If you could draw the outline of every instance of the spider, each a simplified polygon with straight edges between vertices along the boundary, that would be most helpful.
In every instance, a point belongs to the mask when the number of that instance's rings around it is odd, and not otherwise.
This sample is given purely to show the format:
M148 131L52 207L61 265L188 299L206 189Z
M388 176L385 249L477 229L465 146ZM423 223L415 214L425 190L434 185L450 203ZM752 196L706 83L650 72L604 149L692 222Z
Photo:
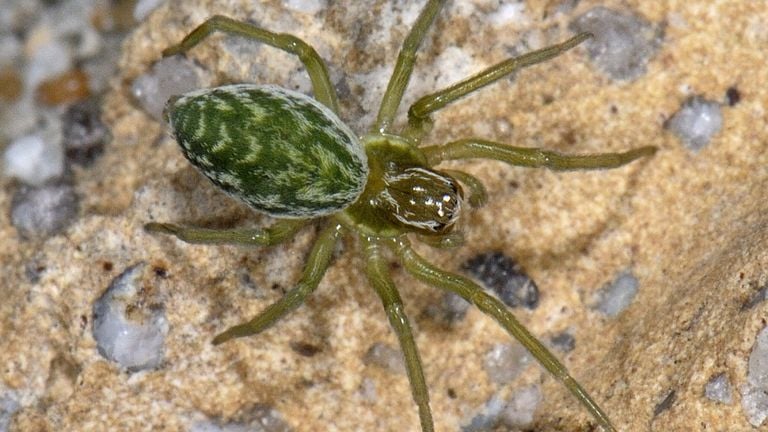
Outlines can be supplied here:
M251 39L298 56L311 80L314 98L274 85L236 84L194 91L168 100L164 116L185 157L217 186L256 210L278 219L268 228L215 230L157 222L144 225L148 232L170 234L187 243L269 246L285 241L311 220L320 219L323 227L311 249L299 281L284 296L249 321L227 329L212 340L214 345L262 332L301 304L316 288L330 264L335 244L344 233L354 235L365 259L364 274L382 302L386 314L400 344L422 431L434 431L425 376L409 322L390 273L384 250L390 250L408 273L425 283L457 294L491 317L526 347L544 368L561 381L605 430L615 430L607 415L571 375L560 361L515 318L505 305L469 279L437 268L411 248L412 238L440 248L460 245L463 237L454 228L465 203L474 208L483 204L487 194L479 179L463 171L434 168L444 161L477 158L495 159L512 165L566 170L615 168L656 152L656 147L646 146L619 153L567 155L536 148L522 148L478 138L461 139L441 145L419 146L432 124L429 116L447 105L522 68L554 58L592 36L583 32L561 43L503 61L457 83L418 99L408 110L407 125L396 131L393 121L412 72L418 48L445 0L428 0L403 43L373 126L360 138L338 118L338 100L325 63L311 46L293 35L276 33L217 14L198 26L179 43L163 50L163 57L186 53L214 32Z

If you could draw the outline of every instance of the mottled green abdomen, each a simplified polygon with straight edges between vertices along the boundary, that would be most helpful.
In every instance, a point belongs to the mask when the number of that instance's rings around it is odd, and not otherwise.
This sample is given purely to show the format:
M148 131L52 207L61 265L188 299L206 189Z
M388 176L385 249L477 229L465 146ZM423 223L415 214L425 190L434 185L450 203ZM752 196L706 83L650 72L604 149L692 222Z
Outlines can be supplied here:
M195 91L170 100L166 107L166 115L174 135L186 157L210 179L229 194L246 202L255 209L276 217L297 218L320 216L334 213L355 202L364 189L368 173L366 155L356 136L331 110L305 95L272 85L237 84Z

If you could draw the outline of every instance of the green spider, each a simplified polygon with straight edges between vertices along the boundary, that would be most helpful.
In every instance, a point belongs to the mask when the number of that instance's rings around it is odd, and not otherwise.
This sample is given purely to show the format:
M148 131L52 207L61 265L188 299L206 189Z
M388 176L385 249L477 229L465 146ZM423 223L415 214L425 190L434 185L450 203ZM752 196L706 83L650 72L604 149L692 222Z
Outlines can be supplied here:
M317 287L330 263L336 241L345 233L356 236L365 258L364 272L380 299L403 352L407 372L423 432L434 429L422 364L402 302L391 278L383 250L390 249L412 276L421 281L457 294L491 317L528 349L543 367L561 381L605 430L615 430L606 414L558 360L501 302L468 279L436 268L411 248L409 234L434 246L454 246L461 243L461 234L453 230L464 203L462 184L469 192L465 202L474 207L484 204L486 193L480 180L462 171L434 169L442 161L478 158L496 159L512 165L566 170L614 168L655 153L656 147L646 146L624 152L587 155L566 155L535 148L521 148L476 138L462 139L442 145L418 147L431 125L430 115L447 105L519 69L554 58L592 36L584 32L564 42L500 62L467 79L419 99L408 111L408 126L394 131L393 120L412 72L418 47L445 1L429 0L405 39L374 124L368 133L359 138L338 117L338 101L325 64L313 48L295 36L276 33L222 16L214 16L193 30L178 44L164 50L163 56L186 53L210 34L217 31L262 42L298 56L310 75L315 99L274 85L237 84L195 91L170 99L164 114L186 158L220 188L257 210L279 219L275 224L262 230L246 229L212 230L157 222L144 225L148 232L171 234L188 243L270 246L288 239L312 219L322 219L324 226L312 248L298 284L252 320L225 330L212 340L216 344L262 332L298 306Z

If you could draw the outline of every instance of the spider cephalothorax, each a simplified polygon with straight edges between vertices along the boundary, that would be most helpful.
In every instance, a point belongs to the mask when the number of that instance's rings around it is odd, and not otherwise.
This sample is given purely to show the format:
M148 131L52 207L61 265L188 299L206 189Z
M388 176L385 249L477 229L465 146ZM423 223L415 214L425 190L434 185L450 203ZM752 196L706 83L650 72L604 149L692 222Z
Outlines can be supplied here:
M430 115L444 106L523 67L549 60L590 37L583 33L564 42L499 63L467 79L419 99L408 111L408 126L397 131L392 124L415 62L415 53L444 1L429 0L405 41L371 131L360 139L338 117L338 100L324 63L312 47L292 35L273 33L253 25L218 16L211 17L163 55L184 53L215 31L253 39L297 55L304 64L311 79L315 99L274 85L237 84L191 92L169 100L165 113L172 132L187 159L220 188L257 210L280 220L272 226L261 230L248 229L214 230L159 223L146 224L147 231L167 233L191 243L222 243L265 246L277 244L294 234L311 219L322 218L327 221L310 252L301 279L285 296L248 322L233 327L213 338L215 344L263 331L296 307L317 287L331 261L335 243L342 234L356 235L365 260L365 275L381 299L390 322L400 342L423 432L434 430L426 384L410 326L382 249L390 249L410 274L422 281L457 294L497 321L574 394L604 429L614 430L607 416L557 359L496 299L467 278L440 270L418 255L409 244L410 233L431 244L460 245L460 234L452 230L461 212L463 201L475 207L484 202L485 190L478 179L462 171L435 169L444 160L479 158L495 159L514 165L560 170L614 168L655 152L655 147L641 147L626 152L571 156L534 148L515 147L478 138L462 139L441 145L420 147L420 140L431 124Z

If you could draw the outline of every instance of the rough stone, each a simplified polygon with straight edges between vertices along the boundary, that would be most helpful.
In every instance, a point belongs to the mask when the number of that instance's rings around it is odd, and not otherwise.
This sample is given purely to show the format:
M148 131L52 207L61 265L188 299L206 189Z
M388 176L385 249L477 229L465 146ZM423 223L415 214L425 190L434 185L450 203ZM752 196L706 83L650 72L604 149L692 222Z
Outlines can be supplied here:
M147 235L141 224L157 220L217 227L256 226L270 222L216 191L189 166L158 123L134 104L129 85L159 59L161 51L212 14L224 14L309 40L328 61L332 82L346 85L340 114L357 132L367 131L403 39L422 2L332 2L316 13L284 9L279 2L197 0L165 3L148 16L124 43L119 72L103 105L103 118L114 138L91 168L74 172L83 215L62 235L35 242L21 242L9 220L12 180L0 179L0 329L0 394L13 394L19 405L10 422L10 430L190 430L200 412L222 424L237 423L245 410L257 403L269 405L296 431L349 430L418 430L418 419L405 376L365 365L363 358L373 340L397 346L382 308L360 271L359 245L349 239L309 302L263 334L215 347L209 342L217 332L253 317L294 283L315 231L309 228L284 244L270 249L189 245L169 237ZM643 144L661 148L654 157L619 169L590 172L556 172L509 167L497 162L473 160L449 164L480 178L489 190L488 205L464 214L465 246L451 251L417 247L432 262L453 272L477 253L496 249L516 258L541 289L538 309L514 311L521 321L541 339L568 328L579 344L560 358L622 431L753 430L739 403L721 404L706 398L703 389L711 376L725 372L736 390L746 383L751 349L768 316L768 302L741 308L768 281L767 116L768 11L763 2L694 0L679 2L613 1L615 10L666 26L664 38L644 72L629 82L614 82L595 69L583 47L496 84L439 112L428 145L473 136L573 153L619 151ZM437 431L455 431L494 394L540 385L541 398L528 429L594 431L594 422L557 381L533 366L501 389L483 373L483 357L491 345L511 341L495 322L472 309L449 329L420 314L442 294L413 280L393 265L393 273L411 319L425 369ZM568 38L570 21L599 4L583 0L570 9L557 10L558 2L531 0L509 32L486 25L497 3L456 1L438 19L421 50L400 114L417 98L433 90L441 71L430 66L447 47L459 47L476 72L507 57L522 39L541 46ZM169 324L163 369L128 374L99 354L90 328L93 303L122 269L140 260L165 272L165 312ZM218 34L189 53L188 58L212 74L214 83L260 80L308 89L305 70L294 57L240 40L242 51L226 49L232 42ZM697 154L687 150L663 127L666 120L693 94L719 101L732 86L739 87L740 103L723 108L723 128ZM629 267L642 287L630 306L614 319L595 312L590 301L603 283ZM76 375L71 391L57 391L54 365L64 355ZM324 346L322 352L308 358L290 348L298 339ZM239 278L242 267L265 293L262 299L248 293ZM38 281L28 279L26 268L31 259L46 266ZM673 390L675 401L654 417L654 409ZM367 381L376 388L375 404L359 389Z

